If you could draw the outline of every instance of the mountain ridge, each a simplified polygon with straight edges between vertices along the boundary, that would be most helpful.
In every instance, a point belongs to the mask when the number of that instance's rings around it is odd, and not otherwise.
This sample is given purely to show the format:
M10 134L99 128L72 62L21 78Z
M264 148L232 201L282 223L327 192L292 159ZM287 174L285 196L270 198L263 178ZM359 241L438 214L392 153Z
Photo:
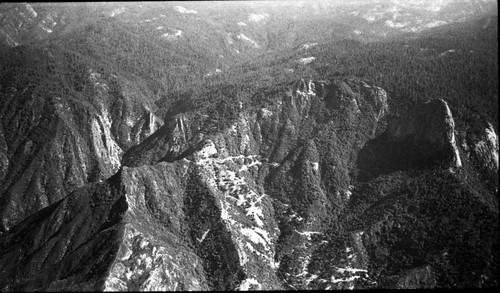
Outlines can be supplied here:
M482 14L473 19L410 33L385 25L386 20L399 21L391 6L360 1L350 8L332 3L272 2L211 5L186 3L102 3L94 5L16 4L0 6L2 38L0 76L0 285L3 291L124 290L270 290L497 287L498 283L498 129L497 17ZM361 17L356 14L333 20L329 12L373 10L383 18L365 24L377 30L368 37L349 21ZM447 14L445 7L428 15Z

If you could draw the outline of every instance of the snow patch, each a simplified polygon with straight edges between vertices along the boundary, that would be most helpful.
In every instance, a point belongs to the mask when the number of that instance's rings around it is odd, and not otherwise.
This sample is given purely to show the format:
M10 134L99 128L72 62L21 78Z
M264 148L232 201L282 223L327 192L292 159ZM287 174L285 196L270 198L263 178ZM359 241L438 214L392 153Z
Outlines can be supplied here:
M217 150L213 141L209 140L205 143L205 144L202 149L194 154L195 158L195 160L199 163L204 163L206 159L215 154L217 154Z
M349 200L352 194L352 189L353 191L354 186L351 185L347 188L349 189L345 192L347 200Z
M342 278L343 279L336 279L333 275L331 278L331 282L334 284L342 282L350 282L355 280L356 279L360 278L360 276L352 276L346 279Z
M291 216L290 214L290 219L292 219L296 218L299 222L304 220L303 218L299 216L293 211L292 212Z
M319 163L317 162L312 162L312 167L314 171L314 172L318 172L319 170Z
M364 15L361 17L370 22L372 22L376 20L376 17L373 15Z
M209 229L205 232L204 233L201 238L197 238L197 241L200 243L202 243L210 231L210 229Z
M258 226L262 227L264 223L261 218L265 217L260 206L262 199L266 194L262 194L259 198L257 193L249 189L247 184L243 178L235 172L230 170L221 170L217 182L216 182L219 189L227 193L226 197L232 198L237 197L236 204L238 206L245 206L246 215L252 217ZM245 164L241 167L239 172L245 171L250 167L262 164L259 160L252 161L253 157L231 157L219 161L220 164L230 159L238 158L240 160L244 161L251 160L250 164L246 165Z
M262 212L262 209L258 206L256 206L256 204L261 202L262 197L266 195L264 193L262 196L255 201L254 201L250 203L250 207L246 209L247 211L246 215L249 216L253 217L256 223L259 227L262 227L264 223L263 222L261 218L265 217L264 216Z
M312 57L307 57L299 59L298 62L304 64L308 64L315 60L315 57L310 56Z
M175 10L178 12L185 14L197 14L197 11L188 9L182 6L175 6Z
M165 33L161 36L164 37L168 40L173 40L179 38L182 34L182 30L177 30L176 32L172 34L173 33Z
M237 37L238 39L246 41L250 43L256 48L260 48L260 46L254 41L245 35L244 34L241 34L237 35Z
M256 280L252 278L247 278L249 279L246 279L240 284L239 289L241 291L247 291L251 289L254 290L261 290L262 288L261 284Z
M233 35L229 33L228 35L227 33L227 38L226 38L229 44L234 44L234 42L231 36Z
M402 28L401 30L405 32L418 32L422 30L422 27L418 26L416 27L410 27Z
M260 265L264 261L268 270L275 270L274 251L272 244L276 236L275 232L269 232L264 229L265 210L263 208L263 200L268 195L251 190L251 184L247 183L243 173L250 168L255 168L261 165L257 155L245 156L241 155L221 157L225 152L222 145L218 157L211 156L216 150L212 142L208 141L202 150L194 154L196 164L202 168L207 185L211 187L218 198L221 220L228 230L236 246L239 260L242 266L248 266L247 277L254 277L249 262L253 266L257 261ZM241 126L236 124L228 131L228 135L233 136L239 133ZM254 289L248 284L243 286ZM246 218L245 222L240 222L242 218ZM203 241L203 237L197 241Z
M447 21L438 20L436 21L435 21L428 23L423 26L426 28L431 28L444 25L447 24Z
M265 108L262 108L261 111L262 117L265 118L271 117L274 113L271 111Z
M302 78L299 86L297 86L297 88L295 92L299 95L307 99L310 97L308 96L314 96L316 95L315 90L315 84L310 80L306 83ZM292 102L293 104L293 99Z
M390 27L393 28L402 28L408 25L410 23L408 22L401 23L399 22L393 22L393 20L386 20L385 23L385 25Z
M256 14L253 13L249 15L248 20L252 22L259 22L269 17L269 14L266 13Z
M223 220L227 220L225 221L229 220L229 215L227 210L225 206L222 201L220 201L221 209L221 219Z
M303 44L301 47L301 49L306 50L311 48L317 45L319 43L305 43L307 44Z
M261 244L265 249L268 245L267 238L267 233L265 230L257 228L252 228L254 229L248 228L241 228L241 233L250 239L253 243L257 244Z
M250 168L256 166L262 165L262 163L260 161L256 160L247 165L243 165L239 170L239 172L248 171L249 169Z
M454 53L458 50L454 49L450 49L450 50L445 51L439 54L439 57L442 57L450 53Z
M110 17L113 17L122 13L125 11L125 7L121 7L121 8L114 9L112 12L111 10Z
M243 22L238 22L237 25L240 26L247 26L247 24Z
M206 76L208 77L211 76L221 73L222 73L222 70L218 69L216 69L212 72L210 72L205 75Z
M26 8L33 18L35 18L39 15L37 13L30 4L25 4L25 6Z
M366 273L368 271L364 269L347 268L337 268L336 271L343 274L346 272L356 273L358 272L362 272Z
M369 11L363 15L361 17L369 22L373 22L382 18L383 18L384 14L382 11L382 13L378 13L374 12L376 10L373 10Z
M302 236L305 236L309 241L313 240L311 239L312 235L319 235L323 234L322 232L308 231L298 232L300 231L295 230L295 232Z
M305 280L305 284L308 285L313 281L318 278L318 275L312 274L309 278Z

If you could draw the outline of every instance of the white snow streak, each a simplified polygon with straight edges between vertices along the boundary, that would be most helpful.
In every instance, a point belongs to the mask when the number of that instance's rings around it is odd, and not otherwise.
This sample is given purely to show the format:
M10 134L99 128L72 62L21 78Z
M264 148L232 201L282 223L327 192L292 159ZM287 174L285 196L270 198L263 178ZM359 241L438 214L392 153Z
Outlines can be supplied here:
M299 59L298 62L304 64L306 64L310 63L315 60L315 57L314 57L310 56L312 57L307 57Z
M176 6L175 9L177 11L181 13L188 14L197 14L197 11L193 10L190 10L184 7L180 6Z
M256 48L260 48L260 46L254 41L245 35L244 34L241 34L237 35L237 37L238 39L246 41L250 43Z
M249 15L248 20L252 22L259 22L269 17L269 14L265 13L257 14L253 14L253 13Z

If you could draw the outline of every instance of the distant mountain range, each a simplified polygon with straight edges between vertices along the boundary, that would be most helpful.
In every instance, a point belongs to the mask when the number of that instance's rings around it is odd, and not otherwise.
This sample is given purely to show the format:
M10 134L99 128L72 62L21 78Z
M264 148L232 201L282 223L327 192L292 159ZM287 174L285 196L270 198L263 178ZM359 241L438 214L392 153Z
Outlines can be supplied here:
M12 46L47 38L53 34L65 34L78 27L83 26L103 18L116 18L123 22L149 30L152 25L156 30L167 17L170 26L158 29L162 36L182 37L182 28L187 16L190 24L205 29L212 27L223 37L226 33L228 42L249 42L250 47L265 49L271 41L266 39L266 27L274 33L286 30L300 22L330 22L330 33L343 26L349 30L342 32L346 36L363 40L378 40L404 32L417 32L451 23L469 21L485 15L496 15L497 1L488 0L476 1L457 0L399 1L382 0L378 1L363 1L358 1L244 1L237 6L223 2L201 3L179 3L171 2L155 5L145 2L136 4L118 3L78 3L56 4L44 3L20 4L3 4L0 13L1 22L0 31L3 43ZM305 28L301 26L301 33L309 33ZM321 31L326 28L316 27ZM252 38L256 39L252 44Z

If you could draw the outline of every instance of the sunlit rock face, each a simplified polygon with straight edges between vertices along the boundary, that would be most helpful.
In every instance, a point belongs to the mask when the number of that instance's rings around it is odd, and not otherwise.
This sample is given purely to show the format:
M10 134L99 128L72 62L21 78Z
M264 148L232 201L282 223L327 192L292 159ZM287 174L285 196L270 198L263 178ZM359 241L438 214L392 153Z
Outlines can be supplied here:
M468 163L479 167L480 173L482 178L496 193L498 190L498 169L499 163L498 151L499 153L498 138L495 129L491 123L486 121L478 121L477 125L461 132L459 137L461 149L464 151L465 156L470 163Z
M162 120L154 115L145 104L122 95L115 99L117 93L108 86L113 78L103 76L90 69L85 76L92 87L87 96L89 104L81 103L69 96L48 95L41 97L24 93L28 90L9 89L2 96L3 101L0 107L0 179L0 231L4 231L40 209L59 200L69 193L88 183L106 180L120 169L123 151L139 143L154 132L163 124Z
M486 169L493 173L498 172L499 166L499 153L498 137L492 125L489 122L486 129L485 129L480 141L476 143L474 147L474 151L480 159L484 165Z
M116 258L110 268L104 287L105 291L117 291L138 290L142 291L201 290L207 290L208 288L203 267L203 260L192 250L192 242L187 235L189 231L186 222L183 205L187 172L189 168L187 164L181 162L174 164L163 163L158 165L138 168L125 168L121 171L122 189L128 205L128 209L124 217L125 228L123 237Z

